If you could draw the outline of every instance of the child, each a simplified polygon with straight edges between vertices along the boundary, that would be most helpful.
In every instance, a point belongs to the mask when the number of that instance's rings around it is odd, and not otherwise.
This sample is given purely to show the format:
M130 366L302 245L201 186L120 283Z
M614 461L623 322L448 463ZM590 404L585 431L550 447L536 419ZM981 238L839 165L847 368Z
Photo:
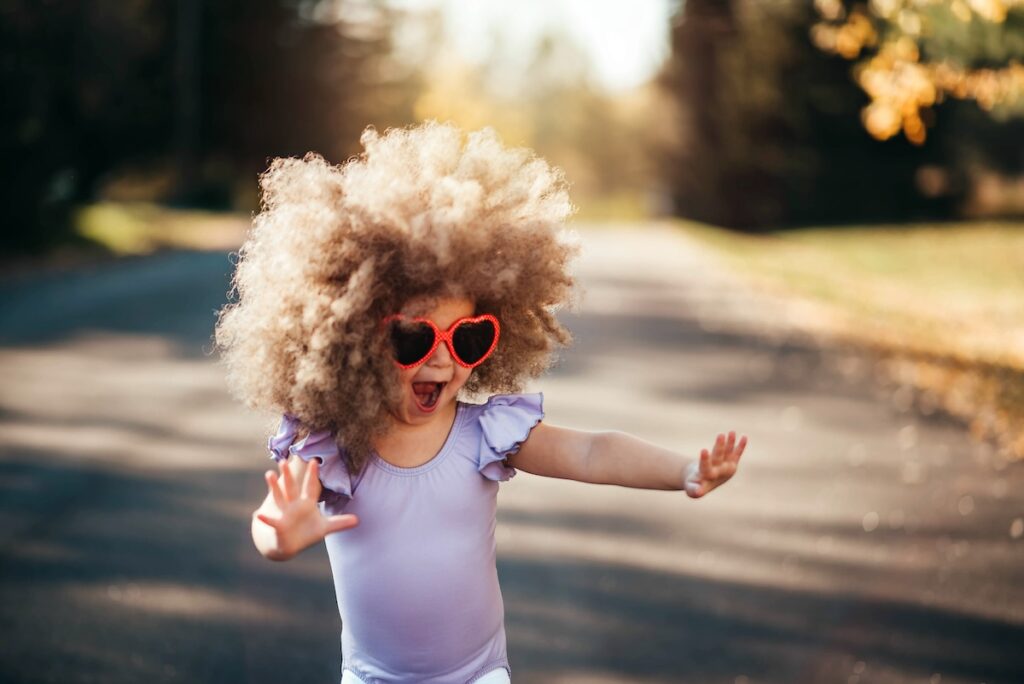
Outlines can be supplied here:
M240 298L223 309L215 333L233 392L252 407L285 413L268 446L280 472L266 471L268 496L253 516L252 533L256 548L268 559L285 561L321 539L327 544L342 622L343 682L510 682L501 598L496 569L495 518L498 484L522 470L539 475L640 488L685 490L693 499L703 496L733 476L747 440L730 432L694 461L621 432L583 432L544 423L543 394L520 394L524 381L539 376L552 364L555 349L572 341L553 313L570 299L575 284L567 267L579 248L563 227L572 209L561 173L527 150L505 148L489 128L466 136L452 126L430 122L417 127L363 135L364 154L336 168L312 153L303 159L276 159L261 179L264 206L242 248L233 287ZM462 401L470 393L490 393L484 405Z

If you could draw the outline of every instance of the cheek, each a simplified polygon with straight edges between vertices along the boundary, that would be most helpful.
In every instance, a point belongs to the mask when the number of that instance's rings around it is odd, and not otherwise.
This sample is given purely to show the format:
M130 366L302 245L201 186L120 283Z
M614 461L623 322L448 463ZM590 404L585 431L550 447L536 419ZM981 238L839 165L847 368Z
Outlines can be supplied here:
M403 394L408 394L412 392L411 386L415 374L418 369L414 369L410 370L399 370L398 379L400 389Z
M463 367L459 366L455 373L454 372L452 383L460 387L466 383L473 372L472 369L467 369Z

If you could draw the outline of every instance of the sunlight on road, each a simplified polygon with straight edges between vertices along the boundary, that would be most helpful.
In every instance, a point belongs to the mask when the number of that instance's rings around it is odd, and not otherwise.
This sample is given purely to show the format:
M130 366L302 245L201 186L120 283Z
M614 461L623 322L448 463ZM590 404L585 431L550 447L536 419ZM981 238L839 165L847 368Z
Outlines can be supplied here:
M160 336L86 332L54 345L25 348L8 348L0 351L0 375L3 385L3 411L0 422L7 446L134 468L195 468L253 467L257 461L243 456L245 445L260 450L261 421L227 401L222 370L209 359L182 358L177 345Z

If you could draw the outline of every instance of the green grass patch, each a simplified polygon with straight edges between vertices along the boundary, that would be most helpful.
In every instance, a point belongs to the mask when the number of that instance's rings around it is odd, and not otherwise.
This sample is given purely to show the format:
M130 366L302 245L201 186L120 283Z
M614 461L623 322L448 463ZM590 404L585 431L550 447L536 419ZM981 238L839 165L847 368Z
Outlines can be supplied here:
M993 438L1000 446L1001 455L1024 461L1024 224L1017 222L975 222L810 229L747 235L693 222L677 222L680 229L721 256L726 263L758 285L785 295L812 300L838 314L828 322L837 337L863 343L895 360L901 380L915 385L922 395L936 397L946 410L965 419L976 438Z
M588 195L572 198L577 207L577 211L573 217L573 221L594 224L602 224L641 221L649 219L651 211L648 198L642 193L638 191L620 191L603 195Z
M694 222L679 222L681 230L712 248L737 270L764 285L834 307L848 318L851 326L866 334L891 339L923 350L1024 368L1024 224L1015 222L972 222L940 224L861 226L778 231L762 235L746 235Z
M173 209L150 203L125 203L105 202L87 206L78 210L75 217L75 229L80 236L104 246L114 253L119 255L148 253L163 247L172 247L198 249L231 249L241 243L248 223L247 217L228 213Z

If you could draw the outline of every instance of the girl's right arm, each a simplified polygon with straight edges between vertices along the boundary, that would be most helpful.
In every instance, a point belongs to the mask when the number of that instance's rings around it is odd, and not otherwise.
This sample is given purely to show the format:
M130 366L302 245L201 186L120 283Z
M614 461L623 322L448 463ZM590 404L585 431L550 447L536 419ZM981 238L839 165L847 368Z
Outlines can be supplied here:
M280 474L266 470L265 477L268 487L268 496L253 514L252 533L254 544L261 554L270 560L283 561L290 559L309 546L320 541L328 534L351 528L358 524L358 518L352 514L325 516L320 512L317 502L322 488L318 475L320 461L314 457L308 463L297 457L278 462Z

